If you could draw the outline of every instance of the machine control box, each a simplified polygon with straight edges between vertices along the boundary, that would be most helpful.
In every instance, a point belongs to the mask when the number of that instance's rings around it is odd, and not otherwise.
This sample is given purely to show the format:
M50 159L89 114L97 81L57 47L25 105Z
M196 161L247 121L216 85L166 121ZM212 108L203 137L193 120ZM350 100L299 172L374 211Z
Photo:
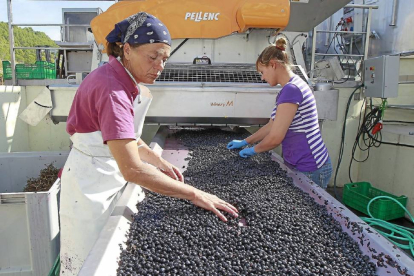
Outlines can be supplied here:
M399 56L392 56L386 55L373 58L366 59L364 63L364 85L366 89L365 94L366 97L383 98L394 98L398 96L399 70L400 64L400 60Z

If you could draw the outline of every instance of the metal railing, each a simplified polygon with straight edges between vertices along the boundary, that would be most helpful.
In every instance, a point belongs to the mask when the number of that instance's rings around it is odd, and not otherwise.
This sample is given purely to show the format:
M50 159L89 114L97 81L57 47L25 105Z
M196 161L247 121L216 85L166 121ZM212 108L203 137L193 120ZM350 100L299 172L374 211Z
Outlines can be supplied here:
M313 29L312 40L312 47L311 64L310 77L311 81L314 77L315 67L315 56L337 56L354 57L358 57L364 60L368 57L369 42L370 36L370 31L372 15L372 9L378 9L378 6L372 5L360 5L350 4L345 6L347 8L369 9L368 10L366 29L365 32L341 31L321 30L317 30L316 27ZM364 35L365 37L364 54L352 54L352 49L349 54L343 53L342 54L338 53L333 54L323 53L316 53L316 35L319 33L324 33L345 34L349 34L358 35L356 34ZM352 41L351 44L352 46Z
M12 72L12 85L16 85L17 83L15 67L16 63L15 54L15 50L19 49L24 50L59 50L63 51L63 58L64 62L63 67L67 70L67 50L74 51L92 51L93 49L91 46L87 47L24 47L20 46L16 47L14 41L14 36L13 27L17 26L22 27L33 27L37 26L48 27L90 27L90 24L60 24L54 23L50 24L44 23L46 24L14 24L13 21L12 4L12 0L7 0L8 24L9 37L11 66ZM108 1L114 1L110 0Z

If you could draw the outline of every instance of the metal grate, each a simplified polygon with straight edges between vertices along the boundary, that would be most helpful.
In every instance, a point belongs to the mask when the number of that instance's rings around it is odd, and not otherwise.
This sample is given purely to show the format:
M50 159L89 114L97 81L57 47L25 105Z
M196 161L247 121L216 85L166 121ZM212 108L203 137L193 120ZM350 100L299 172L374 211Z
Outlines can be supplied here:
M157 79L157 82L191 82L236 83L267 83L261 80L261 76L256 69L255 64L231 64L209 65L178 64L177 64L167 64L164 70ZM303 79L307 81L304 75L298 66L294 66L292 70Z
M265 83L261 79L260 75L256 70L255 65L245 64L208 65L177 64L167 64L164 70L157 80L159 82L214 82L237 83Z

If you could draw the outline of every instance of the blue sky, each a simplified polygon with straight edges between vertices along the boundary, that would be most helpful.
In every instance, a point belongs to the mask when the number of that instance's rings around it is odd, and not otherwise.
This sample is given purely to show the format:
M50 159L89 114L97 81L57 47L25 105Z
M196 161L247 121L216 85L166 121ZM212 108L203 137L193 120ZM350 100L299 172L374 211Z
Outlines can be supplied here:
M35 24L46 23L54 23L58 24L62 23L62 8L101 8L104 12L109 6L114 5L115 1L44 1L22 0L12 0L13 22L16 24L37 23ZM31 27L35 30L44 32L54 40L60 40L60 27ZM0 0L0 21L8 22L7 11L7 0Z

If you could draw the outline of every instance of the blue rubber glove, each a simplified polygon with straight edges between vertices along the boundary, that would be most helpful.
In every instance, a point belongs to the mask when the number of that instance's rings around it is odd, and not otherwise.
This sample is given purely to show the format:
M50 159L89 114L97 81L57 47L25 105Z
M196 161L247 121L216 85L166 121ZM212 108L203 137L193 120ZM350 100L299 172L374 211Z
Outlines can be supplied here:
M249 144L244 140L234 140L229 143L228 142L227 149L237 149L245 146Z
M254 147L249 147L251 148L246 148L240 151L239 154L241 157L246 158L253 156L257 154L254 149Z

